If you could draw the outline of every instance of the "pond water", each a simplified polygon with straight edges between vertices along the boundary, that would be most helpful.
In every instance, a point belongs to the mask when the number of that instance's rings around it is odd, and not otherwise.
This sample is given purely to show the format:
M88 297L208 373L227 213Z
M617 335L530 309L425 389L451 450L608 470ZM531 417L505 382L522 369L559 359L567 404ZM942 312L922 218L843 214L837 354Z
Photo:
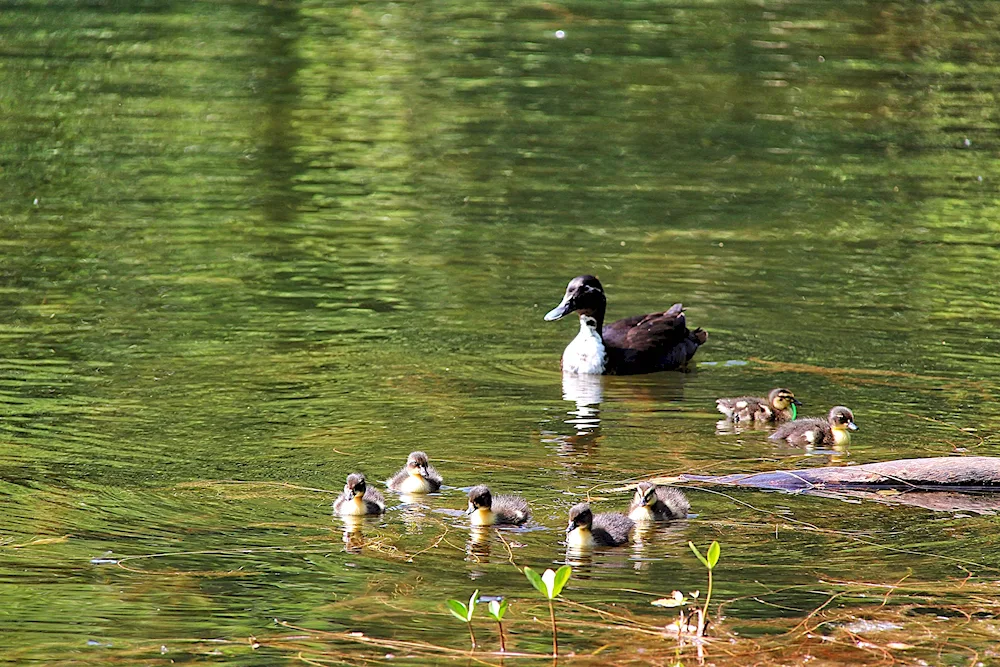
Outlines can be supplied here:
M512 598L509 645L525 654L549 651L547 609L514 566L551 567L566 561L563 533L568 507L589 496L601 512L625 507L630 480L686 472L720 473L958 453L1000 456L1000 336L998 151L1000 4L983 2L476 2L28 2L0 11L0 232L0 491L0 650L10 662L57 664L281 663L355 664L392 654L398 662L461 661L469 638L442 603L480 591ZM561 604L563 649L579 662L671 662L677 642L657 633L675 614L648 604L674 590L705 590L705 573L686 545L721 542L708 660L717 664L886 661L961 664L990 659L999 633L997 519L833 499L689 487L693 517L579 563ZM685 303L689 323L711 332L691 372L564 382L557 361L576 324L542 322L570 278L595 272L608 290L610 319ZM793 388L808 415L850 405L861 428L846 451L809 452L768 442L765 431L716 432L715 397ZM426 450L446 479L444 492L409 505L390 494L388 514L351 531L330 509L349 471L384 480L416 449ZM536 516L527 528L471 536L461 511L468 486L481 483L528 498ZM495 649L495 632L479 611L483 648ZM371 644L344 632L414 644Z

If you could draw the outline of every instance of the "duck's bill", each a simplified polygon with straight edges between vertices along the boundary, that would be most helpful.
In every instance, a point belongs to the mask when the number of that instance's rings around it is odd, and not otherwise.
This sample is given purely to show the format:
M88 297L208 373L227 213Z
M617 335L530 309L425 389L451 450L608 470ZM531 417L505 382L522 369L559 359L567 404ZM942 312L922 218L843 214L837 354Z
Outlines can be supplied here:
M554 321L562 318L573 310L571 299L565 296L561 303L556 307L548 312L544 317L544 321Z
M857 431L859 428L856 423L852 422L847 422L847 428L851 430L852 431Z
M800 400L796 399L793 398L792 401L793 404L797 406L802 406L803 404Z
M565 531L567 535L568 534L571 533L576 527L574 523L570 521Z
M474 513L476 509L470 502L465 512L466 515L470 515Z

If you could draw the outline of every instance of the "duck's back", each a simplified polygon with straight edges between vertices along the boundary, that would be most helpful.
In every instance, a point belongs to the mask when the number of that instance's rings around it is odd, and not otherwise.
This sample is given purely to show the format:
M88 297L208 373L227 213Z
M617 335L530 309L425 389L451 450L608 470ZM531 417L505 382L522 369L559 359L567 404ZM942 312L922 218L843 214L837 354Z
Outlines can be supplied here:
M596 544L602 546L619 546L628 542L630 532L635 525L633 521L625 515L620 513L602 513L594 516L591 531Z
M721 398L716 401L717 409L728 418L734 422L757 421L767 422L774 419L774 411L767 404L767 399L758 397L746 396L732 398Z
M686 519L690 510L690 504L684 493L678 489L672 487L658 486L656 490L657 501L652 508L654 518L658 520Z
M531 517L531 512L530 507L526 500L519 496L507 494L493 495L491 509L495 515L497 523L519 525L524 523Z
M772 440L785 440L792 444L803 445L833 444L834 440L831 428L827 420L819 418L804 418L785 423L768 437Z
M707 332L699 328L692 331L688 329L681 304L676 304L666 311L629 317L610 323L603 328L602 333L608 358L606 374L638 374L683 368L695 354L699 346L707 340Z

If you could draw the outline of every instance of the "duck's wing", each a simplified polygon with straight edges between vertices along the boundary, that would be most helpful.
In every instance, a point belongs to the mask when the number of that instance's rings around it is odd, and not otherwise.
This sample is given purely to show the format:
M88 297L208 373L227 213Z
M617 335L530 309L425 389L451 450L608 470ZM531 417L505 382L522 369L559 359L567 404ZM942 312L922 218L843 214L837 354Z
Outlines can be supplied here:
M724 398L720 398L716 400L716 404L718 411L734 421L751 421L756 419L758 412L761 412L766 403L766 399L749 396L740 396L742 397Z
M689 332L686 326L686 319L683 312L682 304L678 303L666 311L635 316L618 320L604 327L602 334L605 341L616 347L625 348L641 352L677 345L688 338Z
M381 492L370 486L368 486L363 497L364 502L373 508L378 507L378 513L385 511L385 501Z
M810 440L804 435L808 432L813 431L822 434L824 427L828 426L827 421L820 418L806 418L787 422L777 428L768 438L772 440L780 440L792 438L797 439Z

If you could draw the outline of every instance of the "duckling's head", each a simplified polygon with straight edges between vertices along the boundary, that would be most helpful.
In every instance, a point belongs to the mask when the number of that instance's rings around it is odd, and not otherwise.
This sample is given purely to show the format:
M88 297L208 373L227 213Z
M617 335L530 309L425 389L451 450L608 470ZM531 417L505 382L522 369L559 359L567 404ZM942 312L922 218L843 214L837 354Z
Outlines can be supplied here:
M359 497L364 495L366 491L366 480L363 474L359 473L349 474L345 488L345 492L354 496Z
M648 482L639 482L634 493L633 502L634 506L640 506L651 507L657 502L656 486Z
M471 489L468 494L469 505L466 514L471 514L480 509L490 510L492 506L492 496L490 491L486 485L479 485Z
M769 392L768 399L771 406L777 410L787 410L791 405L802 406L801 402L795 398L794 394L790 390L783 388L775 388Z
M415 451L409 454L406 465L407 472L412 476L426 477L429 464L429 460L426 454L421 451Z
M843 406L837 406L832 408L828 416L828 420L832 428L842 430L848 430L855 431L859 428L854 421L854 416L851 410Z
M606 304L606 297L600 281L592 275L581 275L570 281L566 289L564 297L558 306L550 311L544 316L544 320L549 321L557 320L574 311L578 311L582 315L592 316L599 312L602 319Z
M593 521L593 513L588 503L580 503L571 508L569 514L569 520L566 532L569 533L578 528L583 528L587 530L591 529Z

